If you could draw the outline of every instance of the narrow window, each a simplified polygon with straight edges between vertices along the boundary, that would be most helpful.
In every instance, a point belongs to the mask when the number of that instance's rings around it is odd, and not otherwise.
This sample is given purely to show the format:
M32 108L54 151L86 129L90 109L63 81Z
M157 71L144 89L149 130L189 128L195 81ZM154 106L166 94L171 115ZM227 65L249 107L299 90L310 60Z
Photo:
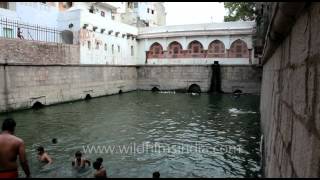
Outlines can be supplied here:
M138 8L138 2L134 2L134 8Z
M9 28L3 28L3 31L4 37L9 38L13 38L13 29Z
M114 45L112 45L112 54L114 54Z
M96 49L99 49L99 42L96 42Z
M120 46L118 44L118 52L120 52Z
M105 42L104 46L104 50L107 51L107 44Z
M148 7L147 9L147 13L149 13L150 9Z
M88 41L88 49L91 49L91 43L92 42Z
M151 10L151 14L154 14L154 10Z
M134 56L134 48L135 47L131 46L131 56Z
M103 11L101 11L101 16L104 17L105 17L105 12Z

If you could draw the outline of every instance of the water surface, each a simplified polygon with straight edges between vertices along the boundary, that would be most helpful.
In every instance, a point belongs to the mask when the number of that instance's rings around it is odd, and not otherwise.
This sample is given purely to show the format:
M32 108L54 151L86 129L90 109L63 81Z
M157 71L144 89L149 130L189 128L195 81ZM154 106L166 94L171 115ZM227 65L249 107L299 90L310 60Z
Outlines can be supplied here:
M259 96L247 95L235 99L232 95L202 94L196 97L189 94L156 93L137 91L118 95L96 98L89 101L84 101L62 104L48 107L38 110L27 110L16 112L10 114L17 122L16 134L25 140L29 162L33 177L92 177L93 171L91 167L79 173L72 170L71 163L77 150L84 151L83 147L101 146L114 147L115 152L93 153L86 152L85 156L93 162L98 157L104 157L103 163L109 177L152 177L153 171L159 171L162 177L260 177L259 154L260 129L259 124ZM37 159L35 148L40 145L44 146L54 161L53 165L44 169ZM127 153L119 151L118 146L132 148ZM142 147L144 144L145 150L137 149L133 151L133 147ZM51 143L52 138L57 138L58 144ZM5 115L1 114L0 119L4 119ZM156 149L160 144L163 149ZM19 173L23 175L21 168Z

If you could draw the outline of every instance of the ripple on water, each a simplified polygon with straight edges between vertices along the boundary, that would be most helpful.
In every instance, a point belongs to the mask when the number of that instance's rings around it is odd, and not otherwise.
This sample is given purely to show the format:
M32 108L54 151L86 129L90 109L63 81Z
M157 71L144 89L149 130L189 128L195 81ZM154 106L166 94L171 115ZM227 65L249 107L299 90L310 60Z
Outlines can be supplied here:
M244 177L246 173L253 174L257 172L259 168L258 156L259 150L259 117L256 113L259 109L259 97L248 96L240 101L235 100L228 95L216 95L204 94L196 98L183 94L168 95L145 92L124 93L120 96L111 96L93 99L89 102L77 102L70 104L64 104L45 108L39 111L27 111L12 113L17 122L17 135L25 140L31 169L34 177L92 177L93 170L81 174L73 174L70 163L74 156L75 151L80 150L87 145L129 145L133 143L141 144L143 142L152 144L159 143L168 148L171 152L163 151L154 152L149 146L148 151L138 154L114 154L108 153L102 154L88 153L84 154L92 161L99 156L104 157L104 164L110 177L152 177L152 172L160 171L162 177ZM38 167L37 155L35 149L38 145L43 145L53 157L55 165L60 168L52 170L46 170L40 171ZM228 152L214 151L213 147L241 146L241 154ZM175 153L180 148L195 147L199 146L205 150ZM54 145L50 142L53 137L58 139L58 143Z

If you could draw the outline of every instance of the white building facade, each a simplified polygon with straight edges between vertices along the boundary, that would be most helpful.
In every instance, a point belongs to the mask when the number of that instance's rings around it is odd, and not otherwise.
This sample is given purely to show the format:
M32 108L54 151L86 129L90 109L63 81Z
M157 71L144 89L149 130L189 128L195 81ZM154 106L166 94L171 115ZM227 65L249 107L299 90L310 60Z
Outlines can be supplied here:
M254 64L258 63L253 55L252 40L255 26L255 22L233 22L202 24L171 26L165 26L165 17L166 13L163 3L157 2L48 2L42 3L38 2L0 2L0 17L24 23L35 24L56 29L63 32L61 40L48 42L66 42L80 45L80 63L85 64L110 64L121 65L152 64L156 65L171 64L213 64L216 60L221 64ZM28 29L22 28L23 34L29 40L34 40L35 32L30 33ZM0 36L7 35L11 28L0 26ZM17 30L13 27L11 32L15 36ZM48 41L47 35L45 39L36 39L39 40Z

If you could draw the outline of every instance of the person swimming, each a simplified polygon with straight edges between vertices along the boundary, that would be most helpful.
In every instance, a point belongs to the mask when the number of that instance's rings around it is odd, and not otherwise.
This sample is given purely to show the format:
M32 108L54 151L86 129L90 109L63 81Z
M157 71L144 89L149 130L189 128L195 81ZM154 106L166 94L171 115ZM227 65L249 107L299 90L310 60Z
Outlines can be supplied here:
M153 173L153 178L160 178L160 173L158 171L156 172Z
M44 148L41 146L37 148L38 154L38 158L40 162L46 163L46 165L52 164L52 162L53 162L51 158L48 154L49 153L45 152Z
M94 177L97 178L107 178L107 176L106 169L102 166L103 158L99 157L101 158L97 158L97 159L93 164L93 168L97 171L94 173Z
M91 162L88 160L82 157L82 153L79 151L78 150L75 154L75 158L72 162L72 166L76 168L85 168L87 162L88 166L91 166Z

